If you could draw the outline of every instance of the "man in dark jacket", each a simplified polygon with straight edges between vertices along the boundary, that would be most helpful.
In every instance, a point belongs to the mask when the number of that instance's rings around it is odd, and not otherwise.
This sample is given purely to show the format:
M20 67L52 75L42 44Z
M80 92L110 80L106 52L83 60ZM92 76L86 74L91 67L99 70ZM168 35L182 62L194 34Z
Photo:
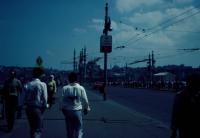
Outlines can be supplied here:
M173 107L171 122L171 128L172 132L171 134L171 138L176 138L177 136L177 132L179 132L179 137L182 138L200 138L200 75L198 74L191 74L193 75L189 75L187 79L187 85L186 89L176 94Z
M16 110L17 112L18 104L18 98L19 94L22 90L22 86L21 81L16 78L16 74L15 70L11 70L9 73L9 79L5 81L4 87L3 89L3 93L5 100L5 114L8 127L8 132L12 131L14 125L15 115Z

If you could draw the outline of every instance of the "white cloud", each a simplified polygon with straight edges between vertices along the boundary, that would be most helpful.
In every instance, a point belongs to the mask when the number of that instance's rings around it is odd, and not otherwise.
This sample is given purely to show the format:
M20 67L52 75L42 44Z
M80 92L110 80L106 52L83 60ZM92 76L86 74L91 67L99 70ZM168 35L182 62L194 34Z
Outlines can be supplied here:
M104 20L102 19L92 19L93 24L94 23L103 24L104 22Z
M117 22L116 22L112 20L111 22L111 26L113 30L113 31L117 31L118 30L118 26Z
M74 28L73 31L79 33L86 33L88 31L86 29L80 28Z
M160 22L165 18L165 14L164 14L160 11L151 11L153 12L141 13L137 13L132 16L128 18L129 21L134 24L144 28L147 27L151 27L156 25Z
M194 32L199 30L198 25L200 22L200 16L198 15L186 19L177 23L176 22L198 11L199 10L192 7L188 7L186 8L171 8L164 11L155 11L144 13L136 13L132 16L126 18L130 25L126 24L122 24L123 26L118 25L118 31L115 32L113 36L114 42L117 44L121 44L123 43L128 45L128 47L133 48L136 46L140 46L150 48L158 48L156 49L163 48L175 48L188 47L192 47L190 43L191 39L195 39L194 34L186 32L189 31L194 31ZM153 27L157 27L152 30L146 30L145 33L140 30L137 30L133 27L137 27L137 25L141 25L138 27L143 27L146 29L145 27L149 28ZM190 11L186 13L181 16L177 17L176 16L181 14L188 10ZM194 45L199 42L197 38L194 42L193 40ZM168 21L170 20L168 19L174 19L172 20ZM165 23L161 25L160 23ZM144 35L149 35L147 36Z
M117 0L116 5L117 8L119 12L123 13L125 12L129 12L141 6L152 6L158 4L160 4L164 1L162 0Z
M99 32L103 30L104 24L104 20L102 19L92 19L92 20L90 24L89 26L88 24L88 27L94 29Z
M153 48L158 47L162 48L165 47L172 47L176 44L175 43L171 38L172 37L168 36L165 32L159 32L153 35L149 35L151 36L147 37L145 41L146 45L149 45L153 47Z
M56 56L55 55L54 52L50 51L52 50L46 49L45 53L49 56L52 57Z
M173 2L180 4L190 3L194 1L192 0L173 0Z
M92 19L92 21L90 25L87 27L94 29L99 32L99 31L103 31L104 25L104 20L102 19ZM111 26L114 31L117 31L118 29L118 24L114 21L112 19L111 24Z
M178 38L180 39L187 36L188 38L188 35L192 35L193 34L187 32L194 32L198 30L199 30L199 28L197 24L199 24L200 22L200 16L198 15L194 16L190 16L193 14L199 11L193 7L187 7L189 8L179 9L168 9L166 12L167 15L170 16L174 16L179 15L185 11L191 11L186 13L188 14L183 14L183 15L178 17L174 22L176 23L174 24L173 25L168 27L167 30L172 30L172 31L174 30L178 32L179 32L179 34L174 36L177 40ZM185 18L185 20L181 20L183 19ZM189 17L191 18L186 18Z

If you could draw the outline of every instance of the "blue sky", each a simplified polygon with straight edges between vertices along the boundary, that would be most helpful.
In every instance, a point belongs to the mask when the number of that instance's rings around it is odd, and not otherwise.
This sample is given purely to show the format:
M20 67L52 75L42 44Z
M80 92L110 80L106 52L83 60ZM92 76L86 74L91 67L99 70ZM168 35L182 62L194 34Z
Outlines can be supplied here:
M200 3L196 0L121 0L34 0L0 0L0 65L15 66L34 66L36 57L41 56L44 61L44 66L49 68L64 69L72 69L72 64L64 65L60 63L63 61L71 62L73 58L73 50L76 49L77 54L85 46L87 49L87 54L88 60L90 60L103 55L99 52L100 35L102 34L103 26L105 1L109 3L109 14L111 18L113 31L110 33L113 37L113 52L109 54L108 67L115 65L123 66L127 63L147 58L149 53L153 50L155 54L156 62L156 66L175 64L179 65L183 64L195 67L200 66L200 51L184 51L178 49L200 48L200 30L199 26L200 22ZM146 66L146 63L132 65L132 67L142 66ZM116 46L126 45L124 49L115 49ZM103 63L103 60L98 63Z

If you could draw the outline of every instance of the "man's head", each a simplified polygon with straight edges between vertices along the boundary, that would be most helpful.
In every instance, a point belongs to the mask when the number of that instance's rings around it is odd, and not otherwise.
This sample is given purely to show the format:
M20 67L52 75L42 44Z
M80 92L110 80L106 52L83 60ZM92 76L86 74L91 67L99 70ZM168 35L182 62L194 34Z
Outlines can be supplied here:
M32 74L33 78L40 78L44 73L44 72L43 68L39 67L34 67L32 71Z
M190 75L187 77L187 86L190 90L199 91L200 89L200 74L198 73L194 73Z
M9 72L9 75L11 79L14 79L16 76L16 71L13 69L12 68Z
M78 80L78 76L77 73L73 72L72 72L68 74L68 79L70 83L76 82Z
M54 75L50 75L50 80L54 80Z

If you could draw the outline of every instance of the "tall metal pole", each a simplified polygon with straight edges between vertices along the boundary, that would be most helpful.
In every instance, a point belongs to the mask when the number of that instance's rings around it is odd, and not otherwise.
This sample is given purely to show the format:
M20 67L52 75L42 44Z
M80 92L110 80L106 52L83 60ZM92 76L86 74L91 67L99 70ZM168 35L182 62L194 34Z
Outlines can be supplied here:
M105 51L104 56L104 82L106 88L107 85L107 53Z
M105 12L105 19L104 30L105 28L104 33L106 35L108 35L108 30L107 26L108 20L108 3L106 3Z
M154 55L154 51L152 51L152 54L151 61L152 59L151 63L152 61L151 65L152 63L151 76L151 82L153 86L154 84L153 85L154 81L154 76L153 75L155 71L155 62Z
M74 48L74 55L73 66L73 70L76 71L76 52Z
M80 52L79 63L79 74L80 78L79 76L80 80L81 85L82 84L83 78L83 62L82 64L83 60L83 50L82 48Z
M107 52L104 52L104 79L105 89L107 86ZM108 24L108 3L106 3L105 12L105 20L104 33L106 35L108 35L107 22Z
M111 21L109 16L108 15L108 3L106 3L105 10L105 20L103 32L103 35L101 35L100 42L100 52L104 53L104 81L103 90L104 88L103 97L105 101L107 98L106 94L107 88L107 54L111 52L112 50L112 36L108 35L108 31L112 31L111 26Z
M84 74L83 78L84 76L84 83L86 83L86 47L84 47L83 56L84 60L83 58L84 64L84 73L82 74Z

